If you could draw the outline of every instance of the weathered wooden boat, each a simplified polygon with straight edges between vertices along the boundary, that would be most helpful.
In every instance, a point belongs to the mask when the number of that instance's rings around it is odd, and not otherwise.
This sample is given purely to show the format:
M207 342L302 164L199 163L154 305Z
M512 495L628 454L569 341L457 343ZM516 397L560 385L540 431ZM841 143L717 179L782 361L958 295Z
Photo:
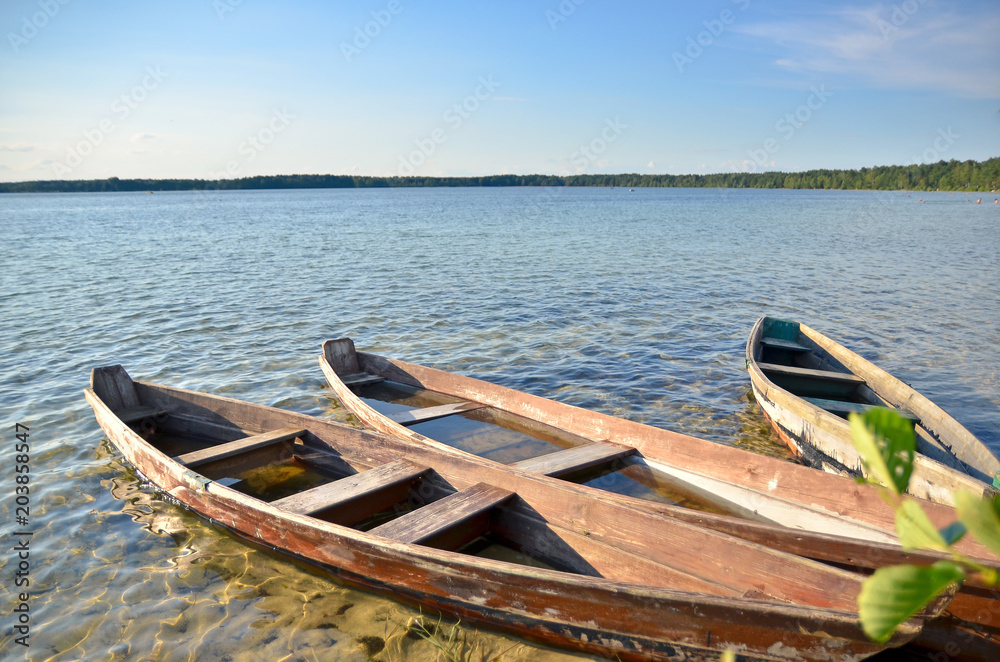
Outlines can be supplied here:
M870 542L895 544L895 512L872 487L858 485L852 480L793 463L550 400L472 378L356 350L353 341L346 339L326 341L319 359L327 381L343 405L365 425L380 432L428 444L448 453L486 452L485 456L528 471L600 486L614 485L616 479L628 483L625 494L609 493L607 497L637 505L636 494L650 500L642 506L709 525L711 513L675 507L670 501L797 530L854 538ZM925 501L924 506L934 523L942 528L954 521L953 509ZM982 558L995 558L982 545L963 539L961 551Z
M902 552L895 534L895 512L871 486L859 485L850 479L692 437L560 403L487 382L357 350L349 338L325 341L319 360L328 382L343 406L369 428L460 456L478 452L525 471L605 489L605 498L806 557L865 572L880 567L904 563L930 564L944 556L929 552ZM947 616L926 625L916 644L951 656L958 640L964 659L991 661L1000 658L1000 593L974 578L965 584L949 607ZM959 550L991 567L1000 568L1000 559L968 536L958 543ZM923 500L924 509L939 528L955 521L953 508Z
M855 605L862 576L596 496L596 491L471 456L278 409L132 380L121 366L94 369L86 396L107 436L138 471L172 499L250 539L323 566L346 581L448 614L558 646L630 660L712 660L728 648L749 659L856 660L885 648L868 641L860 630ZM913 639L953 596L953 590L902 626L886 646L895 647Z
M953 492L960 487L990 497L1000 474L1000 462L986 446L946 412L908 385L858 355L804 324L763 316L753 327L746 346L746 361L754 394L761 410L781 439L809 466L848 476L858 476L864 474L860 456L850 441L848 414L876 407L892 408L914 425L918 451L910 484L910 493L940 503L953 504Z

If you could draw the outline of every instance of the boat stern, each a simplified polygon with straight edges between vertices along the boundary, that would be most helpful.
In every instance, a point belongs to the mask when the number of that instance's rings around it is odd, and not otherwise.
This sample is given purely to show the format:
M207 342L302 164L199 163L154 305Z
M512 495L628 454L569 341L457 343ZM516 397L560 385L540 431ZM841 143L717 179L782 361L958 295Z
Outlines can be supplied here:
M353 340L349 338L339 338L341 339L328 340L323 343L323 356L325 360L334 371L339 375L345 375L360 372L357 354Z

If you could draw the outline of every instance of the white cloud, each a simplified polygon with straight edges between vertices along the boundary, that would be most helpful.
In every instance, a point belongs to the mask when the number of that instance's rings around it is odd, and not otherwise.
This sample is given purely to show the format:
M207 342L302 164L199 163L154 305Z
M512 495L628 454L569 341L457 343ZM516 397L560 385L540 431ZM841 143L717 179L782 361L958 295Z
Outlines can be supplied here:
M129 140L133 143L138 143L144 141L153 140L159 137L155 134L145 132L141 132L133 135Z
M19 144L7 145L0 145L0 151L19 152L26 152L33 151L36 146L24 143L17 143Z
M764 23L736 25L732 30L756 39L772 42L782 51L773 64L781 70L798 73L856 77L868 83L887 88L925 89L964 97L994 98L1000 95L1000 50L997 46L997 36L1000 32L1000 14L997 10L959 15L941 10L930 4L920 4L907 15L899 6L847 7L823 14Z

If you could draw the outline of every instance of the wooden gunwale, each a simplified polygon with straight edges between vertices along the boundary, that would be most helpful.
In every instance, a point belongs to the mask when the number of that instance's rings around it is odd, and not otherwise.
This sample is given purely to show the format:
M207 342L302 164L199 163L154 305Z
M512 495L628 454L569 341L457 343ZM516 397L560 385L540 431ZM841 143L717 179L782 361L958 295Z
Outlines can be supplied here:
M933 402L902 381L859 355L804 324L800 324L800 332L847 369L865 379L877 394L894 407L910 411L919 418L923 427L946 446L966 467L976 470L979 480L989 483L1000 469L1000 460L977 438L956 420Z
M172 497L203 515L258 541L336 570L344 579L535 639L588 652L618 653L625 659L672 659L682 653L693 659L710 659L728 644L761 659L771 659L767 648L778 642L809 659L819 656L848 659L880 649L860 636L856 616L849 610L797 606L761 600L712 596L647 585L524 567L391 540L288 511L228 488L184 467L150 445L119 419L91 388L85 393L101 426L130 463ZM483 481L515 493L555 526L574 525L576 515L559 515L557 504L588 497L586 523L595 525L589 537L609 542L632 536L640 546L651 530L683 531L686 526L625 506L594 501L585 489L501 467L480 459L443 457L433 449L288 412L193 392L135 383L141 398L169 410L172 416L204 420L222 429L225 425L252 435L288 426L306 429L305 446L334 448L350 461L375 467L404 455L412 462L433 464L459 490ZM765 589L797 592L789 574L800 576L813 594L798 597L813 601L829 587L855 585L857 577L737 542L724 543L727 558L750 553L773 559L785 572ZM919 633L921 619L909 621L889 645L899 645ZM749 573L760 580L767 563ZM696 556L704 556L710 545L701 548Z

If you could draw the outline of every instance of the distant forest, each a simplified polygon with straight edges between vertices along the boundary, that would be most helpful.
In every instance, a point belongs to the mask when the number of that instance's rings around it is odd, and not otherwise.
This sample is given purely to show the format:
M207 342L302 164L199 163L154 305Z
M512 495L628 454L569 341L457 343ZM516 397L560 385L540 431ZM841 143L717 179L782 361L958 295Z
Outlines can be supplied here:
M774 172L685 175L600 174L563 176L543 175L497 175L478 177L384 177L329 175L278 175L216 180L186 179L120 179L116 177L98 180L40 181L0 183L0 193L37 192L82 192L332 188L500 186L541 186L739 188L946 191L994 191L1000 189L1000 156L984 161L953 161L903 166L880 166L855 170L814 170L794 173Z

